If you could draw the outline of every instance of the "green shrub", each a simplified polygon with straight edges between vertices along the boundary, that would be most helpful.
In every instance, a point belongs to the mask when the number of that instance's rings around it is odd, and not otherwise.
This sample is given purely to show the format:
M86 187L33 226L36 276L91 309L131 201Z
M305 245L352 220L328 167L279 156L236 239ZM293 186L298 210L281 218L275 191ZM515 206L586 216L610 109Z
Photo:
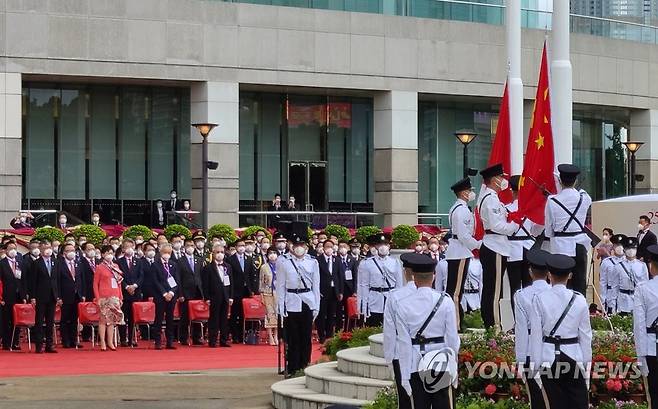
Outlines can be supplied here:
M107 235L103 229L97 226L93 225L85 224L86 225L81 225L76 228L73 233L77 240L81 236L85 236L88 242L92 243L96 247L100 246L103 240Z
M123 233L123 237L128 238L135 239L136 237L141 235L145 241L146 241L154 237L154 233L149 227L142 225L133 225L126 229Z
M464 314L464 317L462 321L464 328L468 328L483 329L484 325L480 310L475 310Z
M397 226L393 229L391 238L394 248L403 249L407 249L420 238L420 233L413 226L401 224Z
M185 236L185 238L191 238L192 236L190 229L185 226L178 224L172 224L165 227L164 233L169 241L175 235L179 235L181 234Z
M221 237L229 244L233 243L239 238L236 234L234 229L230 225L224 224L216 224L211 227L208 231L208 240L213 240L211 239L217 237Z
M330 236L332 235L336 236L340 240L350 241L351 237L350 234L349 229L341 225L331 224L326 226L324 230L325 233Z
M392 386L388 386L380 390L377 394L373 402L364 406L364 409L398 409L398 403L396 389Z
M356 233L356 237L358 241L362 243L366 243L368 237L377 234L382 233L382 229L377 226L363 226L359 228L358 228Z
M331 338L326 341L324 345L324 354L329 356L330 360L335 360L338 352L344 349L370 345L368 339L371 335L377 334L382 332L382 327L364 327L362 328L356 328L351 332L340 331Z
M591 324L592 330L605 331L609 331L613 329L618 332L633 332L633 320L632 316L625 316L617 314L614 314L607 317L603 316L594 316L590 317Z
M264 232L270 241L272 240L272 236L270 232L265 228L261 226L257 225L253 225L248 227L242 232L240 237L245 238L256 234L256 233L260 231Z
M51 242L55 240L59 241L60 243L64 241L64 233L60 230L56 228L48 226L44 226L36 229L33 238L40 240L47 240Z

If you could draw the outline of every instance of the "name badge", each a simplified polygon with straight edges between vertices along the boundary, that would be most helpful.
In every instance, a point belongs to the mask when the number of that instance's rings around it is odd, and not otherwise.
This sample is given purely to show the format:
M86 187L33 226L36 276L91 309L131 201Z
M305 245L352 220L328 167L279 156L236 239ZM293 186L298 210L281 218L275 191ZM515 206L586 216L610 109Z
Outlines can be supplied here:
M228 274L224 274L223 280L224 286L229 286L231 285L230 278Z
M118 284L116 279L113 276L111 279L111 288L115 289L118 288Z
M170 275L167 280L167 282L170 288L176 288L177 286L177 284L174 278Z
M352 280L353 278L352 271L348 269L348 270L345 271L345 279L348 280Z

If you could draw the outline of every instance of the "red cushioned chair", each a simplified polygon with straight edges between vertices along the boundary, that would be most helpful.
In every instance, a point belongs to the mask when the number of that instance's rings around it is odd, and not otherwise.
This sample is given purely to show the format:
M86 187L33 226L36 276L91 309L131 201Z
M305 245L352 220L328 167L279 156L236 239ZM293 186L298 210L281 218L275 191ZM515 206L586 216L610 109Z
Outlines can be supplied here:
M54 338L54 344L57 345L58 343L57 331L60 326L61 328L61 314L62 316L61 306L57 305L56 305L55 309L53 334Z
M191 334L191 328L193 324L199 324L201 327L202 338L205 333L204 326L208 322L210 313L209 306L205 300L188 300L188 312L189 324L188 333Z
M133 319L134 323L133 330L133 339L136 340L137 338L137 329L139 325L146 325L147 327L148 338L150 341L150 330L155 321L155 304L150 297L148 301L140 302L133 302L132 307Z
M357 296L352 296L347 298L346 304L347 308L347 321L345 330L349 330L351 328L350 323L353 323L353 327L358 323L359 317L357 305Z
M261 327L264 326L264 322L267 312L265 305L262 301L262 297L258 295L251 297L242 299L243 313L244 318L243 321L243 340L247 339L246 338L246 322L254 322L258 323L257 331L260 331Z
M91 326L92 330L92 348L95 347L95 328L98 327L100 319L100 309L98 305L94 302L82 302L78 304L78 319L79 325L86 326Z
M29 329L35 327L36 312L34 306L31 304L15 304L13 307L13 327L11 343L10 345L13 346L15 337L16 329L19 328L27 328L28 350L31 350L31 342L30 333Z

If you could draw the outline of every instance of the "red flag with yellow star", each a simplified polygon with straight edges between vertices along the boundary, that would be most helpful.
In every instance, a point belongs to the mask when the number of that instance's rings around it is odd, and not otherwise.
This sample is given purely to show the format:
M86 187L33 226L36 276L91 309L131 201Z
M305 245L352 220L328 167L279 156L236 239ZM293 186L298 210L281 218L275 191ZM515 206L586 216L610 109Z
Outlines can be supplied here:
M544 225L544 211L547 198L545 192L553 194L556 190L554 175L554 152L552 131L548 65L546 43L543 49L537 91L533 111L520 186L518 199L519 203L519 214L528 218L535 223Z

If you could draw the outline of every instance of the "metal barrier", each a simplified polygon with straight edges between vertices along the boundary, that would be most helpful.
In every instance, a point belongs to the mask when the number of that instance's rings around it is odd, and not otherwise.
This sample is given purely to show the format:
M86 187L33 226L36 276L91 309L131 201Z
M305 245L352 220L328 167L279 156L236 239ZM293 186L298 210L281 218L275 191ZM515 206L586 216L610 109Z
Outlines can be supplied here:
M375 218L380 215L379 213L367 212L333 212L311 211L288 211L284 212L264 211L238 211L240 226L259 225L273 227L279 221L303 221L308 222L311 228L321 229L330 224L336 224L351 228L357 228L366 225L372 225L376 224Z

